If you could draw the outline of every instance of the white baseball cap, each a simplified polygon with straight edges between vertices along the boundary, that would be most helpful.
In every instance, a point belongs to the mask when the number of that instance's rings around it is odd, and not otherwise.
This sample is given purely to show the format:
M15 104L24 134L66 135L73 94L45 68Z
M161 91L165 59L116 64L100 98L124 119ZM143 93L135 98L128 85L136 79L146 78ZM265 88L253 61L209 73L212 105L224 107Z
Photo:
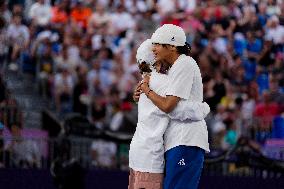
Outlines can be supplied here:
M164 25L158 28L153 34L151 38L152 43L165 44L167 44L175 46L184 46L186 42L186 36L184 31L181 27L171 24L164 24Z
M141 44L137 50L136 57L138 63L141 64L143 62L144 62L152 66L155 62L154 53L153 55L152 48L152 43L150 39L145 40L142 44Z

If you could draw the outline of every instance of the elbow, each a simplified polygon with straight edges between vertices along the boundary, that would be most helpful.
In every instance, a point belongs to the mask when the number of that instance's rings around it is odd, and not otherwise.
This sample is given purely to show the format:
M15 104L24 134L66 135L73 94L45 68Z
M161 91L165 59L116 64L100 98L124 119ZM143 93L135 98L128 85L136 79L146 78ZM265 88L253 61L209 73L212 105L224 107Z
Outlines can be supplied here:
M161 110L167 114L171 112L170 109L166 108L165 108Z
M173 111L174 109L174 107L170 106L164 106L162 110L164 112L168 114L169 113Z
M167 114L173 111L175 108L177 104L179 99L175 97L174 98L170 97L165 97L167 98L163 99L163 101L159 101L161 102L155 104L159 109ZM168 98L170 99L167 99Z
M160 109L167 114L171 113L175 108L177 105L178 101L167 101L169 102L165 102L163 105L163 109Z

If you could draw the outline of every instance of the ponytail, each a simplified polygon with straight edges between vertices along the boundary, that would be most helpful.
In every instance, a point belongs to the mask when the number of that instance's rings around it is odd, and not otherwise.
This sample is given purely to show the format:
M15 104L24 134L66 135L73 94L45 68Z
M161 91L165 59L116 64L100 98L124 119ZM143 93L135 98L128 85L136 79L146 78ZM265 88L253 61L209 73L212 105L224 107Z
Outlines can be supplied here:
M147 64L144 60L143 62L139 64L139 69L141 74L145 73L149 73L153 71L151 69L149 65L150 64Z
M177 52L180 54L185 54L187 57L189 55L191 51L191 47L189 43L185 42L185 45L183 46L177 46L176 49L177 47Z

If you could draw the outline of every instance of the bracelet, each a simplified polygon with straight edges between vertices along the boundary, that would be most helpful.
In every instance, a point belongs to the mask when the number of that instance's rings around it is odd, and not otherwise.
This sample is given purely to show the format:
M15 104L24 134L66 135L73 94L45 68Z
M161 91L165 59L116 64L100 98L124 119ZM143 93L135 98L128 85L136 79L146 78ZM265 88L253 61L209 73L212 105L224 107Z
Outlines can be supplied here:
M146 94L147 98L148 96L152 90L150 88L149 90Z

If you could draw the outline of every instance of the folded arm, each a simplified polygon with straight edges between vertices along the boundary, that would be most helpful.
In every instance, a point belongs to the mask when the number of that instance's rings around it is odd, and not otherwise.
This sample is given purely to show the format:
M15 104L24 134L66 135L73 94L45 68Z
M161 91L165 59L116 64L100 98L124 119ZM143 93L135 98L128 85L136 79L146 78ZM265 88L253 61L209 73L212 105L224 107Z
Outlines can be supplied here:
M188 119L191 120L197 121L202 120L207 116L210 111L210 107L207 103L197 102L193 102L188 100L180 99L179 97L173 96L168 96L164 97L160 96L150 89L147 85L148 84L142 84L141 88L142 90L151 101L163 112L160 113L167 113L171 119L177 119L183 121Z
M205 102L201 103L202 102L193 102L186 100L181 100L179 102L174 110L168 114L171 119L175 119L183 121L189 119L189 120L198 121L202 120L207 116L210 111L210 109L209 105Z

